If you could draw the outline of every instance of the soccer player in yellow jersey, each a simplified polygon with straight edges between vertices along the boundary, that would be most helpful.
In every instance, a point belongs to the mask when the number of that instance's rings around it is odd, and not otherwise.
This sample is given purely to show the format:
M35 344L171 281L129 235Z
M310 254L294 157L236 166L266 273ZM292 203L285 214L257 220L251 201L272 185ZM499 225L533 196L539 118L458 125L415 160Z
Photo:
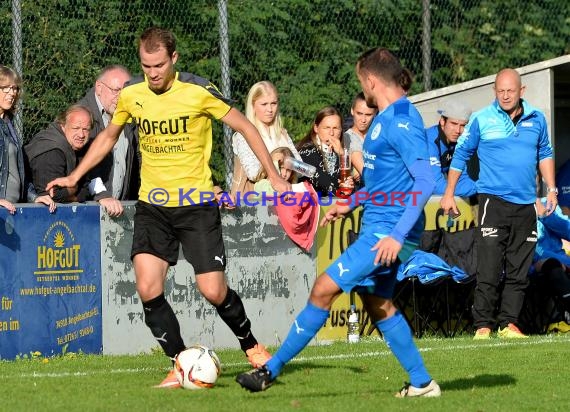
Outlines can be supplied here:
M73 187L86 172L102 160L112 149L126 123L131 119L137 122L142 156L141 187L135 213L133 242L131 255L135 271L137 290L143 304L145 321L167 356L173 360L185 348L178 321L164 294L164 284L169 266L176 265L180 243L185 257L195 268L197 286L202 295L216 308L219 315L235 334L250 363L255 367L262 366L271 356L254 337L241 299L227 284L225 273L226 258L222 235L220 214L217 206L210 202L213 188L209 163L212 145L212 118L219 119L244 136L266 171L274 189L279 192L291 191L290 184L280 177L257 130L241 112L231 107L215 86L206 80L191 74L177 72L174 67L178 57L173 34L168 30L152 27L144 31L139 40L139 54L144 77L133 78L122 90L112 120L94 141L84 159L68 177L58 178L48 184L47 190L56 187ZM180 387L172 370L158 387Z

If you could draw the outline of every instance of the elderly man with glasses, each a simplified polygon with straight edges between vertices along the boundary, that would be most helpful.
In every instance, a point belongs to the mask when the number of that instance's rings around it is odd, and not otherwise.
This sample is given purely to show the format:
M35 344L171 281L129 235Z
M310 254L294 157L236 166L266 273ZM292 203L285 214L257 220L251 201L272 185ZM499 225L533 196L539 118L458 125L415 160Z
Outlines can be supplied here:
M113 149L88 176L90 195L101 204L111 216L119 216L123 210L120 200L136 200L140 183L139 173L138 139L135 124L131 123L125 127ZM100 131L104 129L109 122L116 108L119 95L125 83L131 79L131 75L127 69L120 65L112 65L104 68L97 78L94 85L82 99L79 103L89 108L95 120L89 136L91 142Z

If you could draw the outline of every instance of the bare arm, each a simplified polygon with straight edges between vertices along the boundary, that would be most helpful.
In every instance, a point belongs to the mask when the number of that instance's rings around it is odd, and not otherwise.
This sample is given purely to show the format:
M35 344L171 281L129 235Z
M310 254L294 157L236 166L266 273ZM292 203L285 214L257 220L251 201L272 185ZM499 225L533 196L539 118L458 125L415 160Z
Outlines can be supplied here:
M261 164L267 173L273 188L279 192L291 191L291 184L282 179L274 166L270 155L258 131L252 123L240 112L236 108L232 108L221 120L230 127L241 134L245 139L259 160Z
M360 175L362 175L363 167L364 164L362 152L360 151L354 151L351 155L351 162L353 167L357 170Z
M441 199L440 204L445 214L459 215L459 211L455 202L454 195L455 191L461 172L453 169L449 169L447 180L447 185L444 193Z
M539 165L539 169L547 188L552 188L556 187L555 181L554 160L551 158L547 158L540 161ZM546 211L546 215L550 215L555 209L558 203L557 196L555 192L548 192L547 195Z
M539 164L539 169L543 179L547 187L556 187L555 182L554 161L551 157L543 160Z
M46 187L46 191L50 191L54 187L72 187L76 185L80 178L84 176L87 172L103 160L103 159L113 148L124 126L119 126L109 123L109 125L97 135L83 159L77 167L71 172L69 176L55 179L48 183Z

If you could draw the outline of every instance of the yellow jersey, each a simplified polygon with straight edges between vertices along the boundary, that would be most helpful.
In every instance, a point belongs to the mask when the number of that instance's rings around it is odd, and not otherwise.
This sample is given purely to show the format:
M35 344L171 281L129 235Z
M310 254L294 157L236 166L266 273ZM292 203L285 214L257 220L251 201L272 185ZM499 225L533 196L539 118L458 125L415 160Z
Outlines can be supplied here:
M212 198L213 186L209 164L212 147L212 118L221 119L232 109L228 101L211 82L190 73L177 72L171 88L162 94L157 94L149 88L146 77L140 76L134 78L122 89L111 123L121 126L133 119L138 126L139 144L142 157L141 174L141 187L139 193L139 200L160 206L175 207L202 203Z

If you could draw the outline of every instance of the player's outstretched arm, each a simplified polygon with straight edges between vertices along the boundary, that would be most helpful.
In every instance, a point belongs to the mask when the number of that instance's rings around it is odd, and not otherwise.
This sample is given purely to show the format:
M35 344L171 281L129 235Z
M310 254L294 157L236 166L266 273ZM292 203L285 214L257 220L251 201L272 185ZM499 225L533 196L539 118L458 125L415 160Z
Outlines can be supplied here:
M84 158L76 168L71 172L69 176L55 179L48 183L45 190L51 193L54 187L66 187L68 188L76 186L78 181L82 177L91 169L101 161L113 148L124 126L117 126L110 122L107 127L99 133L92 143Z

